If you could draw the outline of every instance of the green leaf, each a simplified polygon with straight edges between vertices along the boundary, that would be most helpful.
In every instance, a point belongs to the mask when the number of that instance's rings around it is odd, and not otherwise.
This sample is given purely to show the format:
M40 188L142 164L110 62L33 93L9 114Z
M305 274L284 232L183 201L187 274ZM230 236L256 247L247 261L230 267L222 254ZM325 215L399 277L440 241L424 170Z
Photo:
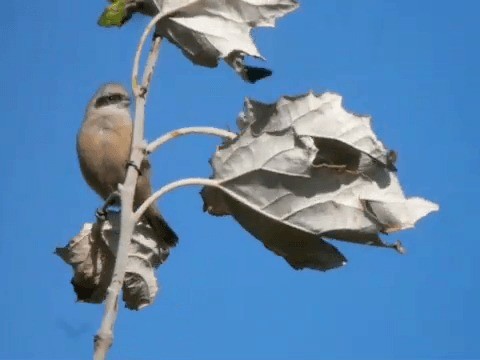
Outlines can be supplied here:
M101 26L105 27L109 27L116 26L120 27L124 24L127 17L127 12L125 8L126 6L126 0L113 0L113 3L104 10L97 23Z

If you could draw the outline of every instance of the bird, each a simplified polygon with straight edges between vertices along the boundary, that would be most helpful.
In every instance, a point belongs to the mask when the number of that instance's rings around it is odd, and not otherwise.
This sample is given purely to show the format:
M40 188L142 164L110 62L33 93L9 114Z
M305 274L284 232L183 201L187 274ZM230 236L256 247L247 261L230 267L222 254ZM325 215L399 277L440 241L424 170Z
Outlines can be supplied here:
M117 191L118 185L124 182L130 157L133 125L129 108L130 104L130 97L128 91L119 83L107 83L100 87L88 104L82 124L77 135L76 148L81 172L88 185L101 197L105 200L113 193ZM178 241L178 237L163 217L156 205L152 204L145 212L140 220L150 225L155 233L169 246L175 246ZM141 162L134 198L134 211L153 193L150 181L150 164L146 158Z

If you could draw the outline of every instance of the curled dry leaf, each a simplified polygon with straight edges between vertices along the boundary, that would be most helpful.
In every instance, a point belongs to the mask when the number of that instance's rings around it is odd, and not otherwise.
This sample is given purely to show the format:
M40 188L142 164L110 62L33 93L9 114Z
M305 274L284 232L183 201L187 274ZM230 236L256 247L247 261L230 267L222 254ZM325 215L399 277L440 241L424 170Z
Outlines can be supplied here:
M231 215L249 232L264 243L267 248L286 259L292 267L325 270L341 266L347 262L344 256L333 246L323 240L327 238L396 249L400 252L405 251L400 243L388 244L382 241L379 234L386 234L413 227L419 219L438 209L438 205L420 198L405 198L399 183L395 168L396 153L388 149L378 140L371 127L371 118L348 113L342 106L340 96L332 93L316 94L311 93L295 97L283 97L275 104L266 104L246 99L244 112L240 115L237 122L241 132L237 138L222 145L213 156L211 163L214 171L213 178L218 181L220 188L203 188L204 210L214 215Z
M109 211L107 221L93 224L89 223L85 224L79 234L72 239L66 247L56 249L55 253L73 268L74 274L72 282L78 301L93 303L102 303L106 296L106 292L111 280L114 264L114 256L118 242L119 228L119 214ZM167 258L169 254L169 247L162 240L157 239L149 226L140 223L136 226L130 247L129 256L123 288L123 298L127 308L137 310L152 303L158 290L157 282L154 272Z
M219 58L225 60L244 80L252 83L271 75L271 71L265 68L248 66L244 64L244 57L248 55L257 58L263 59L256 46L251 36L252 29L256 27L273 27L277 19L295 10L300 5L294 0L161 0L157 0L165 15L158 23L156 33L166 38L181 49L184 54L195 64L208 67L217 67ZM153 0L126 0L127 13L122 22L127 21L133 13L138 12L152 17L158 14L158 9Z
M126 0L114 0L111 5L106 8L98 20L98 25L105 27L111 27L115 26L119 27L123 25L126 20L128 15L126 7Z

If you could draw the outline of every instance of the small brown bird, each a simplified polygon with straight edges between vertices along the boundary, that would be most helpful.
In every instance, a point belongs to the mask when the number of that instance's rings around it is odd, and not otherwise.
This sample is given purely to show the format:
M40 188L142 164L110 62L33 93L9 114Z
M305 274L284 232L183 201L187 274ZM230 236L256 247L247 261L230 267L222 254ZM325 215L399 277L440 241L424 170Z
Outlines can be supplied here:
M88 185L105 200L113 192L117 190L118 184L124 182L130 156L133 125L129 109L130 99L128 92L121 84L109 83L102 86L96 93L87 106L85 117L77 136L77 150L81 171ZM143 215L142 220L147 222L153 229L167 244L174 246L178 241L178 237L163 218L156 206L152 204ZM134 211L152 194L150 180L150 163L145 159L141 165L134 198Z

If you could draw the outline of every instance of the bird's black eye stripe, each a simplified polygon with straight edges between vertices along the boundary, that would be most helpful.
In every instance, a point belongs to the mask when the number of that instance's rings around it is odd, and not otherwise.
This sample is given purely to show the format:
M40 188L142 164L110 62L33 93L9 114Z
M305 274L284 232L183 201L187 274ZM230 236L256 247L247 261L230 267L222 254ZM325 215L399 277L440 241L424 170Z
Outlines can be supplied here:
M123 100L124 96L120 94L112 94L108 95L105 95L100 97L96 100L95 105L97 108L100 107L105 106L110 104L114 104L119 102Z
M122 95L118 94L112 94L114 95L109 95L108 98L110 102L117 102L122 100Z

